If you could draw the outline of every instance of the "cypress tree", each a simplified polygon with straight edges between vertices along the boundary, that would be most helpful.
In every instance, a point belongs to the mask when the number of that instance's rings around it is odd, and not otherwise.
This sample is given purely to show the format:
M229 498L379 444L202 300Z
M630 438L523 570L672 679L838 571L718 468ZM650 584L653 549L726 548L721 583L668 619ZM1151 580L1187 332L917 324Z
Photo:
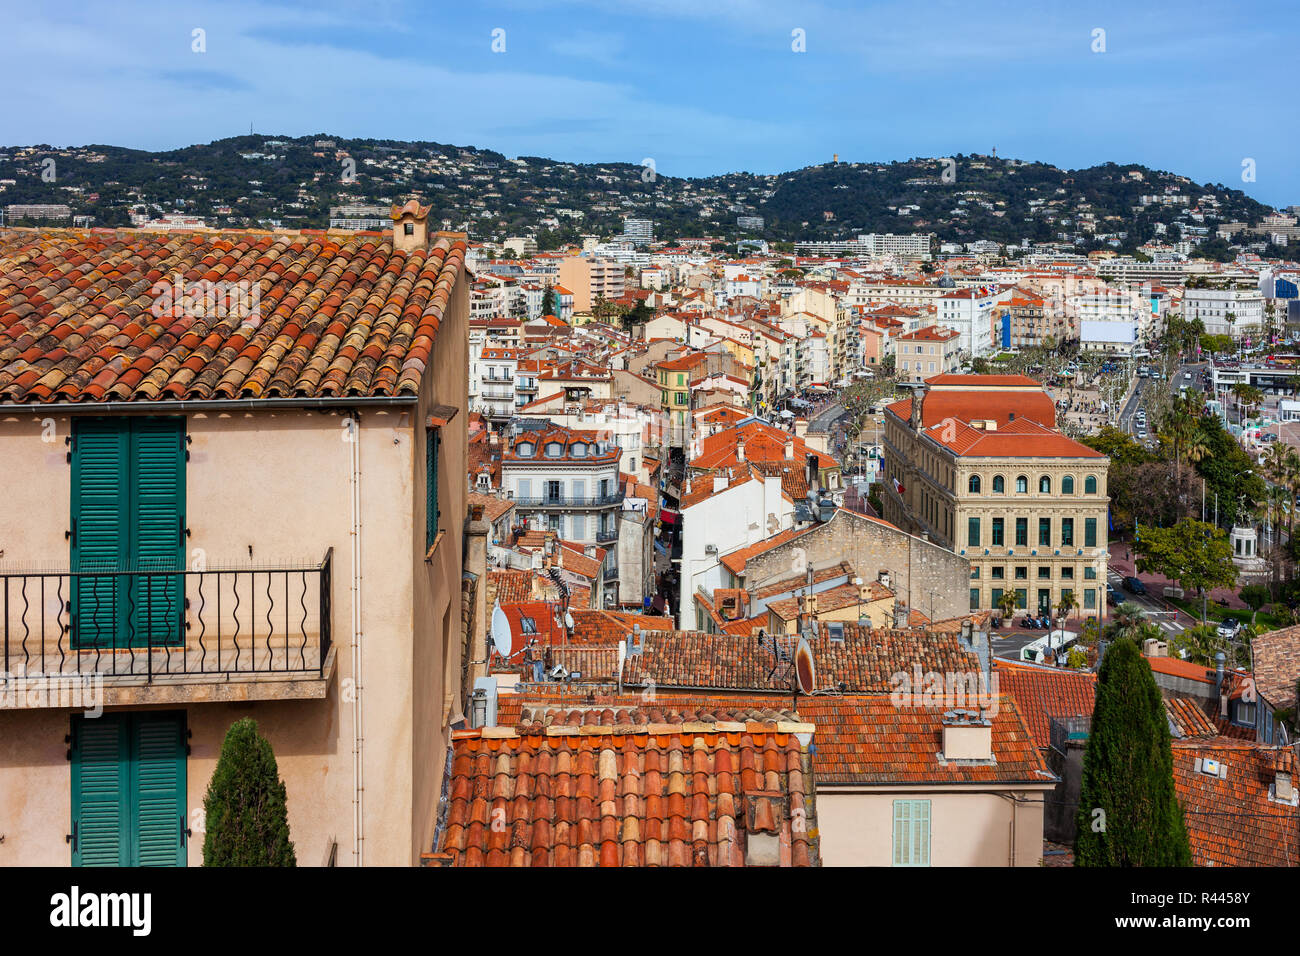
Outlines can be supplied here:
M288 827L286 787L279 775L277 763L270 744L258 731L256 722L249 717L234 723L228 731L204 801L206 832L203 853L203 866L296 866L296 858Z
M1172 766L1171 740L1165 708L1148 664L1134 640L1120 637L1110 646L1099 671L1094 712L1084 758L1074 859L1078 866L1191 866L1191 855L1183 814L1176 796Z

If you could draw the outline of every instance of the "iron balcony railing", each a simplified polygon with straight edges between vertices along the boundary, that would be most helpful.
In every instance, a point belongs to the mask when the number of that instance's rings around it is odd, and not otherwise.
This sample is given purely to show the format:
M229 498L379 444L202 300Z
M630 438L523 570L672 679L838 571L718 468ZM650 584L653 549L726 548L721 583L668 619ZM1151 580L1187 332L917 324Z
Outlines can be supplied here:
M577 507L597 507L615 505L621 503L624 497L621 490L617 492L590 497L555 495L557 496L527 497L516 497L512 499L516 506L529 507L552 507L556 508Z
M611 528L599 530L596 536L597 543L610 543L618 540L619 534L616 526Z
M332 641L331 579L332 548L318 565L208 569L115 569L82 567L71 571L0 571L0 611L3 623L3 663L5 675L100 675L127 684L147 684L159 679L241 679L240 674L271 678L323 676Z

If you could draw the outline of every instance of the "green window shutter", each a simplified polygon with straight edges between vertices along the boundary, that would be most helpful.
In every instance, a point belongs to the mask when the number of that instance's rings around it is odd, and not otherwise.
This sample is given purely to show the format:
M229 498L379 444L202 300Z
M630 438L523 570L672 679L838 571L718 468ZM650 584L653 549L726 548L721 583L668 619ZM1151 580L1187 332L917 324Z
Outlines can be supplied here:
M146 711L132 714L132 824L135 850L133 864L140 866L185 866L186 854L182 830L185 825L186 781L184 714Z
M894 800L893 866L930 866L930 800Z
M116 636L125 632L125 579L111 576L88 576L92 573L118 571L127 561L130 535L129 492L130 435L121 421L74 419L73 433L71 522L71 570L76 574L71 587L72 636L75 647L113 647Z
M184 420L177 418L131 420L132 542L133 569L144 572L180 570L184 565L185 463ZM133 578L131 636L136 645L179 643L183 617L183 577L175 574L142 576Z
M1097 518L1085 518L1085 538L1084 543L1085 547L1095 547L1097 542Z
M439 528L438 480L438 468L440 445L440 430L435 428L427 430L426 437L426 489L427 493L426 510L426 548L432 548Z
M126 733L126 722L115 715L105 714L95 720L74 716L72 726L72 771L71 794L73 829L72 866L129 866L129 743Z

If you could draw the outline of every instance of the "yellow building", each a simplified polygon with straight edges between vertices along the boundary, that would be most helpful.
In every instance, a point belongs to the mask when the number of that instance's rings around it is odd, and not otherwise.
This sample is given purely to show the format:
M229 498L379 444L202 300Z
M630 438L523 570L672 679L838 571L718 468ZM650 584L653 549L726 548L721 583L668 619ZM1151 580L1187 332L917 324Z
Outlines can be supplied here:
M1072 595L1083 617L1104 615L1108 544L1107 457L1055 431L1054 403L1037 382L1021 376L942 375L930 379L908 399L889 405L885 411L883 503L885 519L914 534L924 536L971 561L970 609L997 609L1005 592L1014 593L1018 609L1054 615L1064 595Z

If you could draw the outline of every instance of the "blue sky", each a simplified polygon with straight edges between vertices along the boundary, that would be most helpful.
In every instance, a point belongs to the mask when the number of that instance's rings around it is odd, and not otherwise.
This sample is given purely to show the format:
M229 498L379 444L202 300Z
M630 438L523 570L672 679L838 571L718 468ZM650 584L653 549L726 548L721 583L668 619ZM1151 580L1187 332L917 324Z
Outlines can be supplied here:
M6 35L6 104L0 111L0 143L71 145L98 142L152 149L171 148L248 132L424 139L574 161L654 161L660 174L691 176L738 170L777 172L831 159L873 161L987 151L1074 168L1107 161L1139 163L1238 188L1274 206L1300 203L1294 68L1300 12L1294 2L1208 3L1018 2L775 3L768 0L525 0L464 4L394 0L46 4L0 0ZM206 52L193 52L193 30L205 30ZM1242 163L1255 160L1256 181L1242 182ZM504 52L493 52L493 30L504 30ZM804 52L793 51L795 30L803 31Z

